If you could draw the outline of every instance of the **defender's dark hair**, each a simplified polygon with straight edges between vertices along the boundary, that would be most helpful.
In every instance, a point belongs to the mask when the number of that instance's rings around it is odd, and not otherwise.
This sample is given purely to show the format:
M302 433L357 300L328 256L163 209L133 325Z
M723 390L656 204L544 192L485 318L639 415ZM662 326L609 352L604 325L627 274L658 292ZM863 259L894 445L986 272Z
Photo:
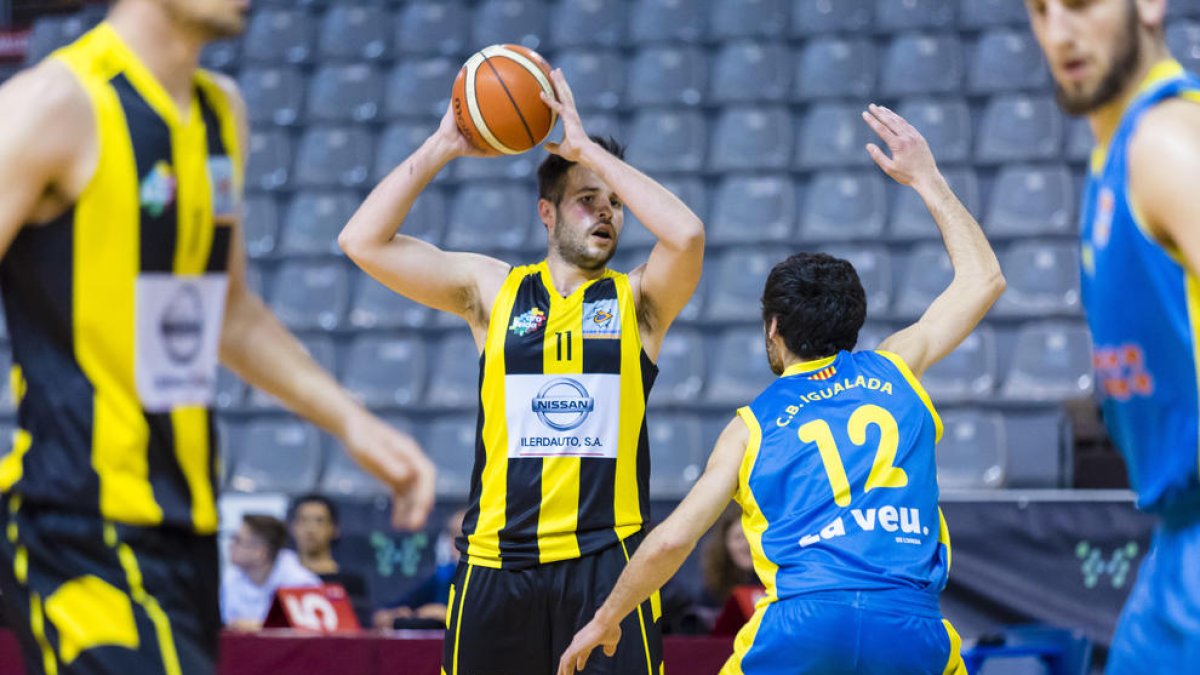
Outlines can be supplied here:
M322 504L326 509L329 514L332 524L336 526L339 525L339 516L337 508L333 501L321 494L315 493L309 493L300 496L294 499L291 504L288 511L288 522L294 521L299 508L305 504L314 503Z
M243 517L243 522L253 533L263 541L268 550L270 560L274 561L280 550L284 548L287 540L287 530L283 522L273 516L258 514L248 514Z
M558 155L550 154L540 165L537 172L539 197L557 205L563 197L565 188L565 177L569 170L575 163L564 159ZM625 147L611 137L602 137L591 134L590 139L619 159L624 159Z
M800 358L808 360L829 356L854 347L866 315L866 296L857 273L849 262L823 253L796 253L773 267L768 277L761 301L764 322L769 323L773 317L777 322L777 330L788 350Z

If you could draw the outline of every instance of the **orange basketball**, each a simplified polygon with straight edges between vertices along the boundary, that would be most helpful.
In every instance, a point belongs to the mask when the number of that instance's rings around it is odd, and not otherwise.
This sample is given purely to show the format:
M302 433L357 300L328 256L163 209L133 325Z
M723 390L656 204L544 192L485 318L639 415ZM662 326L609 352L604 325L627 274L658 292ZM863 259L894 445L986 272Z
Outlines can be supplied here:
M520 45L503 44L486 47L470 57L459 72L453 85L452 102L457 127L475 147L489 154L518 154L532 149L543 141L556 122L556 115L538 96L543 92L554 97L549 64L536 52Z

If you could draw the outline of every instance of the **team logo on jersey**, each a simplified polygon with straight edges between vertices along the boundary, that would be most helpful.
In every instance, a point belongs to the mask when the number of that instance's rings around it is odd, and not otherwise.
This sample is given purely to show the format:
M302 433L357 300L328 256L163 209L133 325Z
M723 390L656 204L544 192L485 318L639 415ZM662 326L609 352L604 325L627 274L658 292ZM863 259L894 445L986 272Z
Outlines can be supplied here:
M509 330L519 337L523 337L540 329L544 324L546 320L546 313L538 307L534 307L524 313L514 317Z
M228 156L221 155L208 158L208 168L210 184L212 193L212 204L213 216L215 220L229 219L236 216L239 204L238 196L234 181L233 163Z
M1092 242L1095 249L1100 250L1106 247L1110 240L1115 206L1115 197L1113 191L1107 187L1103 187L1100 192L1097 199L1097 208L1096 215L1093 221Z
M1114 347L1096 345L1093 352L1093 364L1101 389L1105 395L1118 401L1127 401L1133 397L1150 397L1154 392L1154 378L1145 366L1145 356L1143 350L1137 344L1127 344Z
M583 424L594 409L595 402L585 387L577 381L569 378L559 378L549 382L540 389L531 403L532 410L543 424L558 431L568 431L576 428Z
M620 325L618 301L614 298L584 303L583 310L583 338L601 338L614 339L620 337Z
M139 195L141 207L152 217L159 217L175 201L177 181L171 166L164 160L160 160L142 180Z
M827 380L833 377L836 373L836 367L831 365L809 376L808 379L815 381Z

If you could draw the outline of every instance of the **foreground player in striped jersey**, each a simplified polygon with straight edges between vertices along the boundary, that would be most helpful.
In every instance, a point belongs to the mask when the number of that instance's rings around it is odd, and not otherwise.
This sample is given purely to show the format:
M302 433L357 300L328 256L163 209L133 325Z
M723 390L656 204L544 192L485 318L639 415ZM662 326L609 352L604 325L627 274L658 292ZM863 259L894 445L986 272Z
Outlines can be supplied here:
M934 448L943 426L919 379L925 370L952 351L975 327L1005 287L998 263L980 228L947 185L920 133L887 108L872 106L863 117L892 150L891 158L872 144L868 153L887 174L918 191L936 220L955 271L954 280L916 323L885 339L878 351L851 352L866 314L865 293L851 264L824 254L799 253L775 266L767 279L762 302L768 356L773 372L782 376L731 421L718 440L704 474L673 514L649 535L602 607L561 658L559 675L583 669L597 645L609 651L622 634L622 618L677 570L700 538L734 497L743 508L743 523L766 594L741 632L722 674L886 674L965 673L957 633L941 617L938 601L950 568L950 539L939 509Z
M690 298L701 273L705 232L701 221L673 194L623 161L617 144L588 138L565 80L557 70L552 76L560 101L546 99L563 120L563 137L539 169L538 213L547 230L548 256L540 263L515 267L483 255L447 252L398 232L419 192L452 158L475 154L447 111L438 130L375 189L343 231L339 244L364 270L400 294L463 318L472 329L480 355L480 411L469 504L458 546L463 555L451 592L443 665L447 675L549 674L569 639L608 591L639 543L648 514L649 455L644 408L657 371L654 362L667 329ZM661 662L657 596L630 616L614 657L596 662L595 673L658 673ZM646 263L627 275L608 269L624 224L625 203L658 239ZM514 227L522 223L496 223L494 227Z

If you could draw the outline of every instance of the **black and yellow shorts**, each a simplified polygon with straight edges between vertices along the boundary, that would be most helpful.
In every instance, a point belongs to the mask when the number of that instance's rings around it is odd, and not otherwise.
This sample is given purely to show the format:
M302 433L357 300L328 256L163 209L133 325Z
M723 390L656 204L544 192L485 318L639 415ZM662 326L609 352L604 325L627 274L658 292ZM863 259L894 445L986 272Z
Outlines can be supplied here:
M0 497L0 602L21 643L28 674L211 675L215 669L220 626L218 583L219 563L216 539L181 530L130 527L108 522L95 515L21 503L18 497Z
M639 532L613 547L580 558L512 570L460 563L451 590L442 668L444 675L552 675L575 633L590 621L596 609L604 602L642 537ZM621 622L622 637L616 652L610 659L599 648L593 653L584 672L588 675L660 675L662 660L660 601L657 593Z

